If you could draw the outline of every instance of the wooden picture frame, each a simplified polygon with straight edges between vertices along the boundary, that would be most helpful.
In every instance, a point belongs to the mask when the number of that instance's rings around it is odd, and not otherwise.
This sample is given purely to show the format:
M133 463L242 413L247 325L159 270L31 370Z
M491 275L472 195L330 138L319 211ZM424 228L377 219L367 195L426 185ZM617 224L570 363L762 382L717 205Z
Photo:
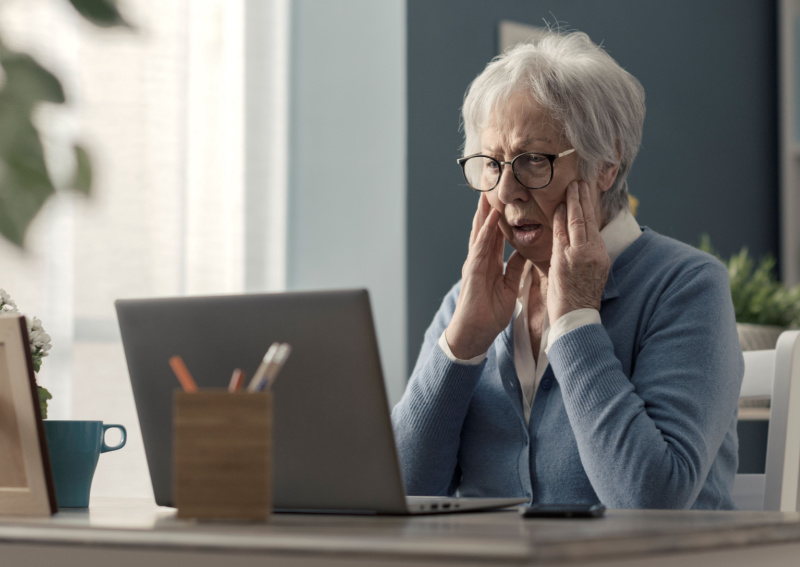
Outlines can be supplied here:
M24 316L12 315L0 315L0 516L49 516L57 511L55 492L33 368L26 320Z

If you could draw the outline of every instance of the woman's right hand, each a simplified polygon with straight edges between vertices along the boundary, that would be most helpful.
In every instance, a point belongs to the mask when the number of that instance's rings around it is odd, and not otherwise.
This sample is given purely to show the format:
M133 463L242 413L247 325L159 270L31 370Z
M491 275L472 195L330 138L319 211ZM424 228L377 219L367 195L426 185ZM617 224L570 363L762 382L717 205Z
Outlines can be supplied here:
M489 204L485 194L481 194L473 222L470 238L468 255L462 269L462 284L455 311L450 323L445 332L447 342L453 355L463 361L485 353L502 330L508 325L514 310L525 263L525 259L516 250L509 259L504 272L503 256L505 239L499 227L500 213Z

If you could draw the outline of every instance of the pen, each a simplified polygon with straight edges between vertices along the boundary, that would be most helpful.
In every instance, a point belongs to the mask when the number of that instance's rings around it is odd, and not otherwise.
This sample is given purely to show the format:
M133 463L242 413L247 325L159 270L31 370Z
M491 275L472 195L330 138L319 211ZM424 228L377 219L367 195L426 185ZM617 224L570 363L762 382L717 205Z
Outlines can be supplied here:
M233 371L229 385L228 390L232 393L238 391L241 387L244 381L245 376L243 371L238 368Z
M182 358L178 355L174 355L169 359L169 363L184 391L190 393L197 392L197 386Z
M254 392L258 390L266 372L266 371L277 351L281 343L275 342L268 349L248 386L247 391Z
M292 349L291 345L287 343L282 343L277 351L274 362L267 371L266 376L265 389L270 390L278 376L290 354Z

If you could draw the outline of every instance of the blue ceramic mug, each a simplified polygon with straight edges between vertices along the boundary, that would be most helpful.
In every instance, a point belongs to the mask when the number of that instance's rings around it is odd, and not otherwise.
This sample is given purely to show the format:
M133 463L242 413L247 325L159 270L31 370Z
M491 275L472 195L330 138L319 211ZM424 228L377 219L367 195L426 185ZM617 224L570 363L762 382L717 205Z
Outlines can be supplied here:
M101 421L57 420L45 420L44 423L58 506L66 508L73 507L88 507L91 486L95 469L101 453L118 450L125 446L127 434L125 426L114 424L105 424ZM117 445L110 446L105 443L105 434L108 429L120 429L121 439Z

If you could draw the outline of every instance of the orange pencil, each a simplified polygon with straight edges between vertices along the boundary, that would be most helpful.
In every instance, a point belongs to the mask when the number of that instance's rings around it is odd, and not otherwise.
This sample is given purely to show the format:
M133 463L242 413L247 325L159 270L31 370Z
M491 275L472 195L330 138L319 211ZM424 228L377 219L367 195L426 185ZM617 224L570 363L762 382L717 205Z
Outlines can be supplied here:
M241 369L237 368L233 372L228 388L229 392L234 392L238 391L241 387L244 381L245 377L244 373Z
M197 392L197 386L183 360L178 354L169 358L169 363L172 369L184 390L185 391L190 393Z

